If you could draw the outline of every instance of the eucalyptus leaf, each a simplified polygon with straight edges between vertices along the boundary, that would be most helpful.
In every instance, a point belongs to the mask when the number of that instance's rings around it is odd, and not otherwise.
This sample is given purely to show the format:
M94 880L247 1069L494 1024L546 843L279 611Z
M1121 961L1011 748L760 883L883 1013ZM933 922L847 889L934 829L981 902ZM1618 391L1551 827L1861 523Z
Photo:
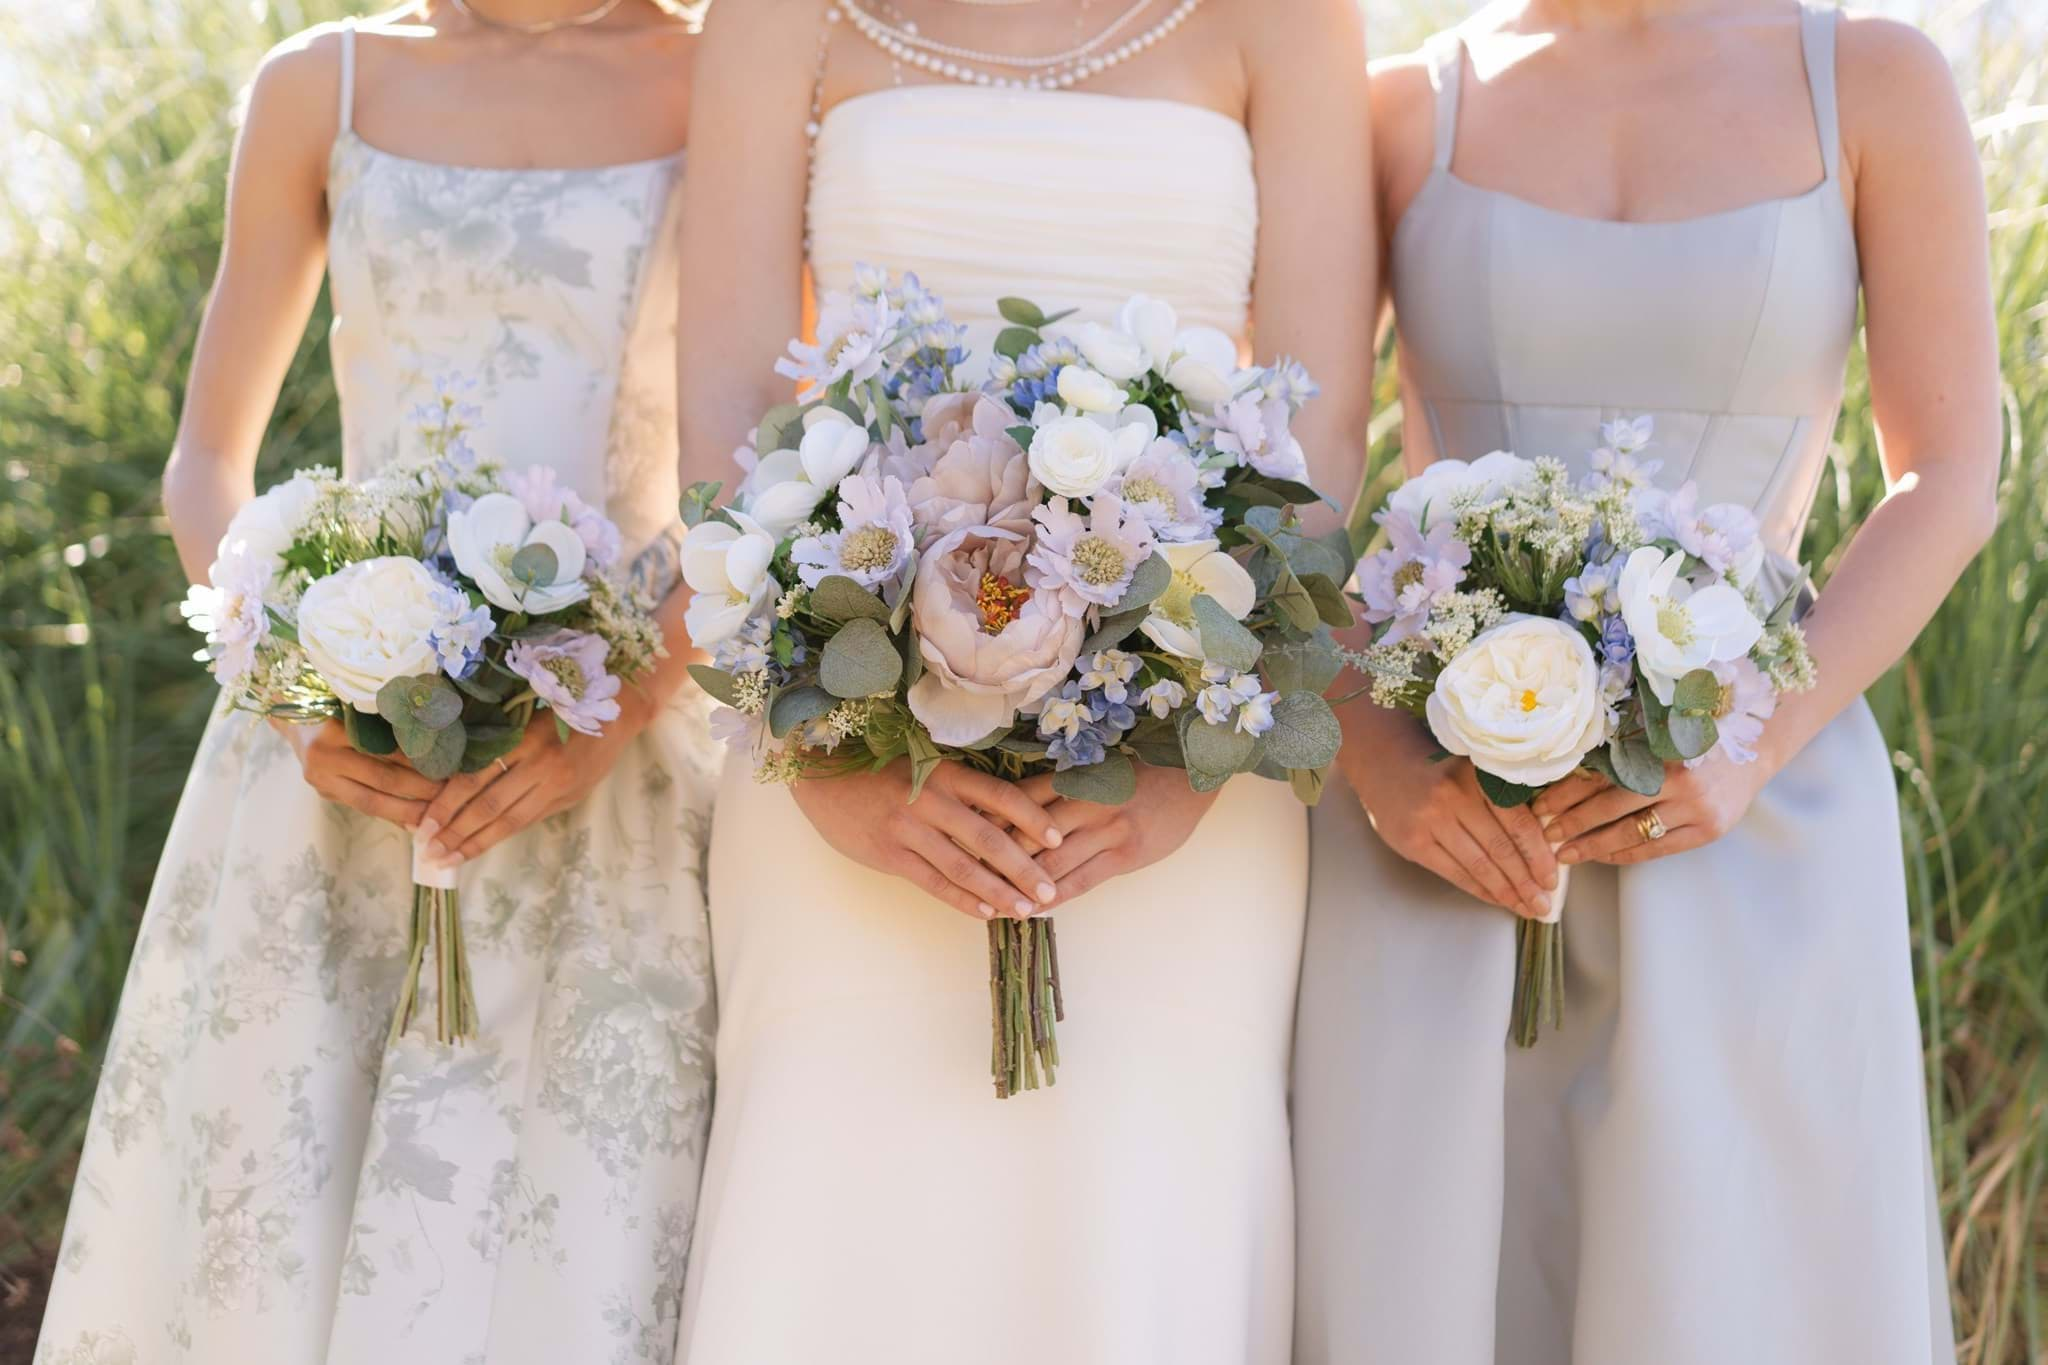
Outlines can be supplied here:
M465 724L466 740L460 764L461 771L471 773L481 771L517 748L525 736L523 727L508 723Z
M820 660L820 683L834 696L845 699L865 697L894 690L901 678L904 667L903 658L880 621L865 618L850 621L825 643Z
M1149 614L1149 608L1140 608L1128 613L1105 616L1096 630L1087 637L1082 646L1082 653L1091 653L1116 647L1141 625Z
M466 747L466 731L461 722L457 720L439 729L410 728L394 725L402 749L407 759L421 775L436 781L444 780L459 771Z
M1190 770L1226 775L1246 770L1250 765L1256 745L1254 737L1230 726L1211 724L1194 712L1182 732L1183 750Z
M459 720L462 710L462 695L440 674L423 674L394 679L381 686L377 695L377 713L400 733L402 744L404 728L416 728L426 731L440 730Z
M1048 749L1045 743L1027 737L1011 734L997 741L994 747L1001 752L1015 755L1036 761L1047 757Z
M559 560L553 549L543 543L535 542L524 545L514 553L507 567L507 576L521 586L530 588L540 584L553 584L559 572Z
M1617 784L1640 795L1655 796L1661 791L1664 779L1664 765L1641 735L1611 740L1607 752Z
M1476 769L1479 785L1483 793L1494 806L1505 808L1516 808L1527 804L1539 794L1540 788L1514 783L1482 769Z
M1109 614L1118 615L1137 611L1157 600L1173 583L1173 571L1164 554L1156 553L1138 566L1122 598L1110 610Z
M1355 620L1350 602L1336 580L1320 572L1311 572L1300 576L1300 582L1311 598L1322 623L1334 629L1346 629L1352 626Z
M1297 798L1305 805L1312 807L1318 805L1327 782L1327 768L1313 769L1294 769L1289 772L1289 783Z
M838 700L821 687L806 685L778 691L769 708L769 727L773 738L783 738L794 730L826 715L838 704Z
M943 754L923 726L913 721L906 728L904 737L907 752L912 762L912 785L909 799L912 803L919 797L925 784L943 760Z
M1679 758L1688 760L1700 757L1712 750L1718 741L1718 725L1712 716L1674 710L1670 715L1668 722L1669 736Z
M1305 690L1319 694L1325 692L1340 676L1343 666L1334 640L1327 630L1319 630L1305 640L1268 644L1262 655L1261 668L1271 689L1285 693Z
M890 609L878 596L849 577L842 575L829 575L821 580L806 599L806 606L813 614L835 621L844 622L865 618L884 622L890 618Z
M377 715L363 712L351 705L343 709L344 726L351 745L360 752L377 757L386 756L398 750L398 742L389 722Z
M1274 761L1288 769L1320 768L1334 761L1342 742L1341 728L1331 707L1317 691L1299 690L1285 693L1273 704L1273 726L1264 737L1268 752Z
M1680 678L1674 690L1672 705L1674 711L1710 716L1718 709L1721 697L1721 684L1712 671L1706 668L1697 668Z
M1285 511L1277 506L1264 505L1251 508L1244 516L1244 523L1248 528L1263 533L1266 537L1278 536L1285 519Z
M898 640L903 662L903 673L900 684L905 688L913 686L921 679L925 666L919 639L915 631L892 637Z
M1311 576L1320 575L1337 584L1349 576L1350 567L1345 556L1323 541L1290 534L1279 539L1290 566L1306 582Z
M1242 672L1250 672L1257 667L1261 651L1259 640L1213 598L1205 594L1194 596L1192 607L1204 657L1208 661Z
M1190 788L1197 792L1206 793L1218 790L1228 782L1235 774L1225 773L1209 773L1190 768L1188 773Z
M728 673L705 664L690 664L687 669L689 675L703 691L726 706L736 706L736 685L734 677Z
M1321 623L1321 615L1316 602L1301 580L1289 569L1283 567L1277 576L1270 595L1270 605L1295 631L1312 632Z
M1153 720L1148 718L1125 737L1124 744L1140 762L1153 767L1185 768L1187 764L1178 727L1170 721Z
M795 448L800 442L803 430L804 404L784 403L771 408L757 424L755 447L757 453L764 456L778 450Z
M513 692L516 683L523 681L496 668L485 666L474 671L470 677L450 679L454 686L467 695L486 704L499 704Z
M1010 325L999 332L993 344L994 351L1005 358L1014 360L1039 341L1039 334L1034 330Z
M700 481L690 485L682 494L680 506L680 518L687 528L695 528L707 518L723 484L718 481Z
M1004 320L1019 327L1036 330L1046 325L1047 319L1040 307L1029 300L1013 296L1005 296L997 300L997 311Z
M1006 434L1022 448L1028 449L1032 443L1036 433L1036 429L1030 425L1021 423L1006 428Z
M1136 793L1136 770L1129 758L1118 752L1109 752L1100 763L1069 768L1054 775L1053 786L1056 793L1069 799L1110 806L1120 805L1129 801Z

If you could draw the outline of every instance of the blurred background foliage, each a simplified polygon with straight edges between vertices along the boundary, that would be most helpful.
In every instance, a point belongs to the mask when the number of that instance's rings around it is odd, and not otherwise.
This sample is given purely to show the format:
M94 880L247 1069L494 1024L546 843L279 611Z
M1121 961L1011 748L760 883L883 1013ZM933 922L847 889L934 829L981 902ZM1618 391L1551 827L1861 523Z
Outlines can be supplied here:
M59 9L0 0L0 314L0 1361L26 1360L104 1045L148 884L213 692L175 609L184 584L160 511L157 478L173 435L185 366L218 249L224 180L241 86L271 43L343 10L339 0L110 0ZM1931 9L1896 0L1949 50L1978 129L1989 182L2006 388L2007 450L2000 531L1911 654L1871 695L1893 749L1902 805L1942 1204L1964 1365L2048 1364L2048 648L2048 187L2048 25L2031 0L1992 0ZM1821 573L1882 492L1860 355L1807 546ZM281 394L258 478L333 455L337 413L325 364L323 303ZM1447 0L1368 0L1377 51L1400 51L1466 8ZM1398 476L1399 410L1388 366L1373 431L1375 498Z

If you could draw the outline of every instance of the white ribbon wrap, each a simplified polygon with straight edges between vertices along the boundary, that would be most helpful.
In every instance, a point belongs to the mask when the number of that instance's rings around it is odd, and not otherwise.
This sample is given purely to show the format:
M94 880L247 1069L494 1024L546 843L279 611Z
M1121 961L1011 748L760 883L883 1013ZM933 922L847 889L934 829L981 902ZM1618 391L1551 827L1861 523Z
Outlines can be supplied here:
M1570 866L1560 864L1558 868L1558 880L1557 885L1551 894L1551 905L1548 913L1534 922L1552 924L1560 922L1569 887Z
M412 877L415 885L440 890L456 890L461 859L453 855L443 856L435 854L430 846L430 838L415 830L413 837L413 858Z

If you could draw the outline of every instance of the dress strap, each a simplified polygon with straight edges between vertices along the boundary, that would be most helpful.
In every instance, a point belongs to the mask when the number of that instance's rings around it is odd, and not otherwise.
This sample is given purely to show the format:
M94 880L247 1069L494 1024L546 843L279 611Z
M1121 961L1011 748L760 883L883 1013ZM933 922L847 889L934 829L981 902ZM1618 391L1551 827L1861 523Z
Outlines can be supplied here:
M1427 45L1431 59L1430 76L1435 96L1435 140L1433 166L1439 170L1449 170L1455 145L1463 50L1462 38L1455 28L1434 34Z
M1802 50L1826 180L1832 183L1837 177L1840 158L1839 120L1836 87L1836 37L1839 11L1804 2L1801 8L1801 34Z
M343 21L340 34L341 54L338 129L344 133L352 132L352 119L354 92L356 23L352 17Z

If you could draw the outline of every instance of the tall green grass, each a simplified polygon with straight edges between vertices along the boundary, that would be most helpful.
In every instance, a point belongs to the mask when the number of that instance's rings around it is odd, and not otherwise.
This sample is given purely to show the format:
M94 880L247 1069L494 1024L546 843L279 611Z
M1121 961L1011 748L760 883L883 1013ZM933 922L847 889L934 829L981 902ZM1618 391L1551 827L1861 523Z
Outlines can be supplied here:
M102 0L94 6L0 22L0 54L32 79L33 98L0 116L10 195L0 221L0 1318L6 1316L6 1271L53 1253L95 1076L154 862L212 693L174 609L183 583L157 507L157 481L217 244L235 92L267 45L339 8L339 0L252 10L203 0ZM2048 655L2048 146L2048 36L2010 0L1937 18L1980 122L1992 193L2009 442L1999 532L1910 655L1871 695L1896 756L1933 1095L1936 1152L1964 1365L2048 1363ZM1823 567L1881 493L1860 358L1807 549ZM267 472L331 455L336 416L321 349L322 312L287 382L265 453ZM1391 51L1443 15L1438 0L1372 0L1376 46ZM1398 463L1398 410L1385 377L1373 465L1381 485Z

